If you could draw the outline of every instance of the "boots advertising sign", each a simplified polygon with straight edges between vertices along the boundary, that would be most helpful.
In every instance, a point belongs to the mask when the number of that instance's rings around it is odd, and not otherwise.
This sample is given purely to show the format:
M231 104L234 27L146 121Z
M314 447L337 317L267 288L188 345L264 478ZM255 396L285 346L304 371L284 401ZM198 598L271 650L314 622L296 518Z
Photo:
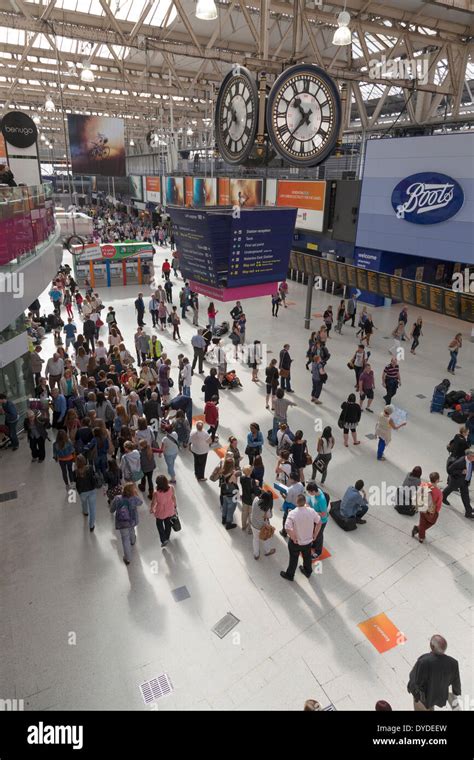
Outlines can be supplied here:
M459 212L464 202L464 191L458 182L447 175L435 172L423 172L408 176L397 184L392 193L391 200L392 205L398 219L404 220L416 224L435 224L446 221Z

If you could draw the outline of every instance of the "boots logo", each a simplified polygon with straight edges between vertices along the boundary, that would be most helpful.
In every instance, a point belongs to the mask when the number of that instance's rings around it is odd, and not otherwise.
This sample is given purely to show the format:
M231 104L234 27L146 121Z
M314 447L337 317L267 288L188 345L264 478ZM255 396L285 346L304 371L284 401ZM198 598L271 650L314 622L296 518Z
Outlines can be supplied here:
M8 145L18 148L27 148L35 144L38 136L37 127L31 118L26 114L19 111L11 111L4 116L1 123L1 131Z
M433 172L425 172L412 175L404 179L394 188L391 198L391 202L397 218L416 224L434 224L446 221L455 215L462 208L464 201L463 189L457 181L446 175Z

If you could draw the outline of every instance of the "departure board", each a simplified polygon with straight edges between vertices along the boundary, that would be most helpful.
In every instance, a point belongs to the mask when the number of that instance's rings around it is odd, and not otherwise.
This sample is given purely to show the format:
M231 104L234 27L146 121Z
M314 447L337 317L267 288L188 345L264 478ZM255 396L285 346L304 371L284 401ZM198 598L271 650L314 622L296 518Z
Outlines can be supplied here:
M378 293L379 289L379 278L377 273L372 271L368 271L367 275L368 287L369 292L374 293Z
M390 297L395 300L402 301L402 282L399 278L394 276L390 276Z
M240 209L239 218L231 218L232 225L231 234L231 247L227 285L233 287L274 281L286 279L289 258L296 219L297 209L287 208L270 208Z
M387 298L392 298L391 290L390 285L390 278L388 274L379 273L378 278L379 285L379 289L383 296Z
M328 262L330 279L333 282L337 283L339 282L338 275L338 271L336 262L330 261Z
M455 291L445 290L444 293L444 311L446 315L458 318L459 314L459 302L458 295Z
M415 285L415 291L416 305L422 308L429 308L429 286L424 283L418 283L418 281Z
M429 288L429 308L433 311L440 313L444 313L444 306L443 289L432 285Z
M356 268L357 287L362 290L368 290L367 274L366 270L360 268Z
M328 263L327 260L321 259L320 258L320 263L321 275L325 281L330 279Z
M346 267L348 283L351 287L357 288L357 271L355 266L347 265Z
M415 304L415 282L407 280L402 280L402 300L408 304Z
M338 279L341 284L346 285L348 284L347 273L347 269L344 263L339 263L337 264L338 274Z
M461 318L466 320L470 322L474 322L474 296L469 294L460 294L460 314Z
M176 244L180 257L180 269L185 279L190 278L200 283L217 286L217 273L215 265L215 256L209 226L209 216L201 211L170 208L170 212ZM219 219L215 219L214 224L220 221L225 228L220 253L224 258L228 258L228 242L230 233L231 217L224 214L218 214Z

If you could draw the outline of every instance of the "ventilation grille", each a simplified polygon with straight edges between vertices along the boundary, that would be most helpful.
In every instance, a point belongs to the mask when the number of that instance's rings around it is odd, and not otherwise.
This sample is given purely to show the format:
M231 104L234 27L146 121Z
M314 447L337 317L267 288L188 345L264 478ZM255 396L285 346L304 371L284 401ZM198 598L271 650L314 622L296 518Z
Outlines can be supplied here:
M172 693L173 689L173 686L167 673L164 673L143 683L139 687L145 704L147 705Z
M227 613L223 618L219 620L213 628L213 632L221 639L225 637L240 621L238 618L231 613Z

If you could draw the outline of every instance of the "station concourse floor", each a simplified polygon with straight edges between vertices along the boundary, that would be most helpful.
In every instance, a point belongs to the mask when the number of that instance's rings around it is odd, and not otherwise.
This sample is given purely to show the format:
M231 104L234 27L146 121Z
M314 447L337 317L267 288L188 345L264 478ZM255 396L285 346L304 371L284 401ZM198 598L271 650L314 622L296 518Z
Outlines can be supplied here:
M289 559L284 539L278 535L282 514L278 500L274 509L276 555L254 561L251 538L239 528L226 532L221 524L217 483L195 481L191 454L184 450L177 458L177 499L183 528L163 551L146 502L141 508L137 542L130 567L122 563L121 543L103 495L99 491L96 532L90 533L78 503L69 504L58 466L51 458L52 442L48 444L45 464L32 463L24 435L18 452L0 452L1 492L18 491L18 498L0 504L0 565L2 578L0 632L2 698L24 699L25 710L146 710L138 685L166 672L174 686L171 695L156 701L155 710L301 710L308 697L341 710L373 710L376 700L386 699L395 710L412 709L412 700L406 689L409 673L418 656L428 651L431 634L440 633L448 640L448 653L459 660L463 695L473 695L472 654L472 522L465 519L459 494L452 494L422 546L409 535L417 519L400 515L390 506L371 506L365 524L352 533L344 533L330 517L325 533L325 546L331 554L308 581L298 571L292 584L278 575ZM349 325L327 342L331 354L321 407L310 404L311 376L304 368L309 333L303 326L306 287L289 281L288 308L272 319L270 297L245 301L248 343L259 338L276 358L284 342L291 344L295 409L288 411L292 430L303 429L312 455L316 447L316 418L332 426L337 442L326 485L332 498L337 498L360 477L369 486L398 485L415 465L422 465L424 476L437 469L445 482L446 445L459 428L445 416L428 413L433 387L447 376L456 390L474 387L474 363L469 324L409 306L409 327L421 313L424 333L416 357L408 352L401 364L402 386L393 402L408 411L408 425L394 434L383 463L375 460L376 441L365 436L373 434L377 415L364 412L359 427L360 446L344 448L337 422L341 402L352 392L354 375L346 366L356 346L355 331ZM252 384L248 367L237 365L244 388L220 393L220 442L235 433L243 453L249 423L256 420L265 436L273 417L265 407L264 383ZM382 410L381 373L389 358L387 337L395 325L400 306L372 309L376 328L371 359L377 381L375 412ZM132 286L99 290L106 307L113 304L128 347L132 349L136 322L133 303L140 288ZM383 612L407 640L380 654L357 625ZM168 332L163 341L175 369L178 352L193 356L189 341L195 332L190 319L180 326L184 345L174 344ZM455 378L446 374L449 340L459 331L465 338ZM222 640L211 629L229 611L241 622ZM194 375L192 390L195 415L203 412L202 376ZM264 444L265 482L272 484L276 450ZM315 290L312 311L319 314L329 302L336 308L338 298ZM219 303L217 321L229 320L230 304ZM177 603L171 591L185 586L190 596ZM166 250L160 249L155 260L158 281ZM54 352L50 335L43 343L46 360ZM213 450L208 456L207 476L219 460ZM200 297L200 324L204 324L208 301ZM164 460L159 458L155 475L164 470ZM321 318L312 318L312 330L320 326ZM175 303L183 280L176 280Z

